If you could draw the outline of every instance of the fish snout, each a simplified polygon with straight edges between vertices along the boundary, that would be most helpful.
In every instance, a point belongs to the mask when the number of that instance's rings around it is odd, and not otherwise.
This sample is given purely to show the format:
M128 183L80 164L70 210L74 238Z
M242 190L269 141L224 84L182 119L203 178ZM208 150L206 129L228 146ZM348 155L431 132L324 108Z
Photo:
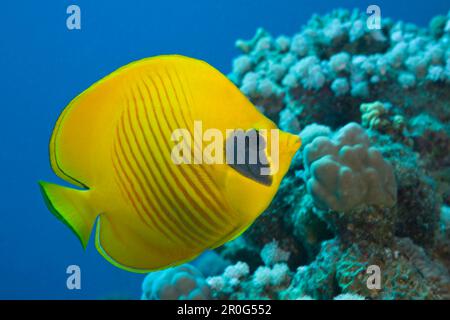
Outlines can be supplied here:
M301 138L297 135L284 132L283 131L283 135L285 143L285 144L283 148L283 152L284 152L291 155L292 156L297 152L301 145Z

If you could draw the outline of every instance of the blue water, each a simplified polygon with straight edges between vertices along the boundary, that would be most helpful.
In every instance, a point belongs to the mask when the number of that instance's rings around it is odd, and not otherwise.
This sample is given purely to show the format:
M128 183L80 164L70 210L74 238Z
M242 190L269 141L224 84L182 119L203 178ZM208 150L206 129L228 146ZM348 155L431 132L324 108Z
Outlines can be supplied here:
M71 99L95 81L128 62L152 55L177 53L204 59L225 73L229 71L232 58L238 54L233 44L237 38L250 38L258 27L263 26L274 35L295 33L313 13L325 13L337 7L358 8L364 11L370 3L380 5L382 15L426 26L432 16L448 13L449 5L447 0L352 1L310 0L229 0L149 1L59 0L52 1L5 1L0 4L0 97L1 112L0 141L1 184L0 189L0 299L98 299L112 297L139 298L142 275L130 273L113 267L97 253L92 242L84 252L76 237L46 210L37 185L38 179L60 182L50 169L47 144L54 124L60 112ZM69 31L66 27L66 9L71 3L81 7L82 30ZM67 290L66 285L66 267L73 264L81 267L81 290Z

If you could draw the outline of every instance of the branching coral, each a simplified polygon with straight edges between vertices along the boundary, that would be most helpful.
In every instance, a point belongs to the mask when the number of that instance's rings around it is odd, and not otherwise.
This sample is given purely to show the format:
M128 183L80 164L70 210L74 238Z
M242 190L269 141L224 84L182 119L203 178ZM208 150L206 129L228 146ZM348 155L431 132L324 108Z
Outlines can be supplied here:
M365 103L361 104L360 109L362 116L361 120L362 126L368 128L378 130L383 133L386 133L392 131L401 135L406 125L405 121L403 116L398 114L393 114L393 107L388 103L383 103L379 101L376 101L371 103Z
M227 298L228 299L278 299L280 292L288 287L291 280L292 273L285 262L289 259L289 254L278 247L277 241L274 241L266 245L260 252L261 257L265 264L259 267L251 274L247 264L242 262L238 262L234 265L229 266L222 275L208 278L207 281L211 288L214 296L221 299Z
M261 266L252 274L246 273L238 278L231 278L226 272L222 275L208 278L207 281L212 290L213 296L219 299L279 299L279 295L282 290L288 287L292 274L287 265L283 263L279 263L272 266L273 267ZM242 262L238 262L238 265L243 263ZM235 267L236 265L233 265L229 267Z
M358 110L361 103L389 98L394 105L410 108L409 112L417 115L427 108L432 114L443 120L450 119L449 94L442 86L450 83L450 32L442 26L443 17L434 21L430 30L421 29L413 25L400 22L394 23L388 19L382 19L382 30L367 30L366 25L366 15L357 11L336 10L327 15L321 16L315 15L299 33L291 37L281 36L275 39L266 31L259 29L254 38L248 41L238 40L237 45L244 53L235 60L230 77L254 103L264 109L269 116L277 120L279 111L288 106L301 104L308 107L298 114L300 126L318 122L336 128L352 121L357 121L359 116ZM433 98L433 104L430 108L429 98ZM399 94L406 89L409 94ZM326 116L319 111L327 110Z

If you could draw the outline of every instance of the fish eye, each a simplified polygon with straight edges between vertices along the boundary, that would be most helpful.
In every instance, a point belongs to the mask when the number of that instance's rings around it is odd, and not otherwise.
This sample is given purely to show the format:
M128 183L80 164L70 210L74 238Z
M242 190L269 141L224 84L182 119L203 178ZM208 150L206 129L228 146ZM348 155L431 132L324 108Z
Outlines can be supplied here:
M227 139L225 146L225 152L227 160L227 164L232 168L244 176L264 185L270 186L272 183L272 176L263 174L263 168L269 168L270 166L265 151L267 144L265 139L257 129L250 129L246 131L242 130L235 130Z

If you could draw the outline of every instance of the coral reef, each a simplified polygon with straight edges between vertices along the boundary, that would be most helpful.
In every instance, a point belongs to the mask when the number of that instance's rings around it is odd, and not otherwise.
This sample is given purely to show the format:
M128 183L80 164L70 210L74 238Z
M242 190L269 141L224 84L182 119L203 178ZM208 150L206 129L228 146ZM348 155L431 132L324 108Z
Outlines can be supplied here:
M396 200L397 186L391 165L385 161L378 150L370 146L369 137L357 123L350 123L336 132L332 139L325 137L318 137L304 147L304 159L307 178L306 182L308 191L312 196L317 207L322 208L327 208L337 211L345 211L366 204L394 206Z
M207 285L204 277L198 269L188 264L183 265L161 271L151 273L146 276L142 285L142 300L206 300L211 298L210 287Z
M316 15L293 37L281 36L274 38L261 28L250 41L238 40L237 47L242 51L242 55L235 59L230 77L253 102L276 121L280 115L280 110L287 108L296 114L301 127L315 122L337 128L359 118L359 107L363 103L388 100L394 105L403 107L409 116L419 115L425 110L443 122L448 121L450 114L450 109L446 108L450 93L445 88L450 81L449 32L440 28L425 30L411 24L400 22L395 23L389 19L382 19L382 29L369 31L366 27L366 15L357 11L337 10L327 15L321 16Z
M258 267L252 274L247 263L243 262L239 262L226 268L222 275L207 278L207 282L211 288L212 293L215 298L222 299L278 299L280 292L286 289L291 280L292 274L286 262L289 257L289 253L279 248L278 243L275 241L265 245L261 252L261 257L265 264Z
M149 275L143 287L145 298L165 298L164 283L172 297L207 297L217 299L325 299L348 300L383 299L450 299L450 14L433 18L426 30L412 24L383 19L381 30L367 30L365 14L358 11L337 10L323 16L315 15L296 35L272 37L266 30L258 29L252 40L239 40L235 43L241 54L233 62L230 78L253 103L284 130L300 135L303 146L296 156L271 205L242 236L216 249L207 264L219 266L214 273L200 276L191 266L183 273L189 286L177 288L174 281L178 269Z
M226 260L213 251L208 250L194 260L189 263L195 267L201 272L203 276L207 277L216 275L222 273L229 264L229 261Z

